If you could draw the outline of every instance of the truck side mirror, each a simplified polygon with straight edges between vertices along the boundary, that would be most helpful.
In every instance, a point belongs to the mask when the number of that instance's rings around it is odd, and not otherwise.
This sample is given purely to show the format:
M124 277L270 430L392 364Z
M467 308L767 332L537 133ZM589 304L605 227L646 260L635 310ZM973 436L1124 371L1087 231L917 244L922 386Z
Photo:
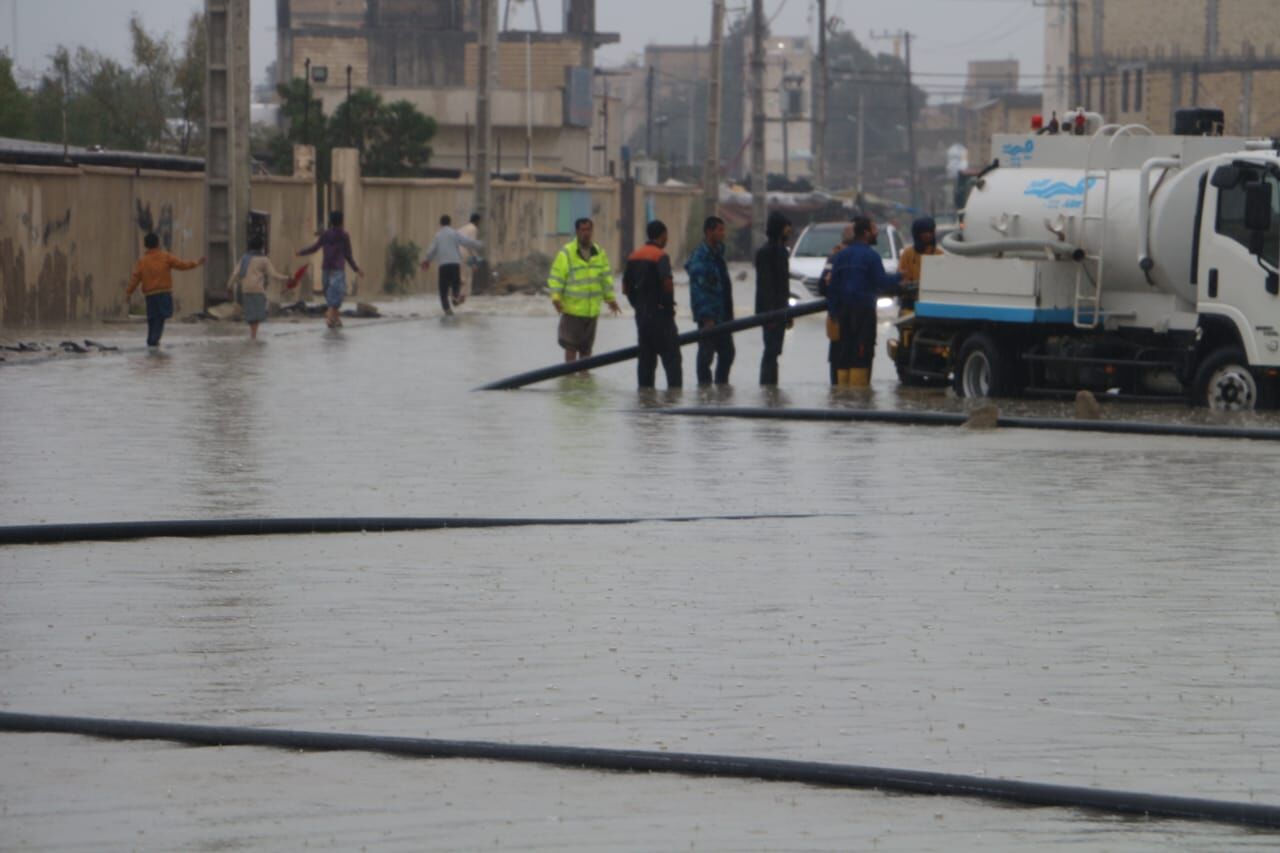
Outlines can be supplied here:
M1239 185L1242 177L1241 171L1238 167L1231 165L1222 165L1215 169L1211 177L1211 183L1213 187L1222 190L1226 190L1233 189Z
M1247 230L1256 233L1265 233L1271 229L1272 219L1272 188L1269 183L1262 181L1247 183L1245 189L1245 226Z

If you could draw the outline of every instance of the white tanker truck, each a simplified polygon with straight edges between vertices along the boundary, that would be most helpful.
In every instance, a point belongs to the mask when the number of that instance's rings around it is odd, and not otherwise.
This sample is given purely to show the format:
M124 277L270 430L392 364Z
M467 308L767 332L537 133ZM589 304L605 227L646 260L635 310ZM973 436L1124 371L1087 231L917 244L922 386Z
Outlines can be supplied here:
M975 184L966 202L964 230L943 240L945 255L925 257L915 314L899 320L899 335L889 349L905 384L951 384L959 395L971 397L1064 393L1085 389L1140 398L1176 395L1219 410L1271 407L1280 403L1280 158L1275 141L1192 134L1222 124L1220 111L1190 110L1178 112L1178 135L1157 136L1143 126L1105 126L1093 115L1090 135L996 135L993 145L1000 159Z

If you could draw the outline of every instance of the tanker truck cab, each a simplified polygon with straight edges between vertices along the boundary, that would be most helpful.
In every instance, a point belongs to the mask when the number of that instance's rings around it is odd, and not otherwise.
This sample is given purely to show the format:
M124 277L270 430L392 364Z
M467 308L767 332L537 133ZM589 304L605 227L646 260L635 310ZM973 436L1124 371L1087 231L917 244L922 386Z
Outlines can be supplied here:
M964 231L942 240L943 255L924 257L915 315L902 318L890 352L902 381L911 384L950 383L959 396L1072 395L1083 389L1135 399L1180 398L1221 410L1250 410L1280 403L1280 158L1272 141L1187 133L1159 136L1140 126L1103 126L1095 115L1090 135L996 135L992 141L1001 163L975 182L966 201ZM1195 110L1195 119L1220 117L1219 112Z
M1276 376L1280 373L1280 164L1275 155L1221 158L1209 170L1194 252L1200 321L1199 366L1193 382L1194 398L1215 408L1275 407L1277 400Z

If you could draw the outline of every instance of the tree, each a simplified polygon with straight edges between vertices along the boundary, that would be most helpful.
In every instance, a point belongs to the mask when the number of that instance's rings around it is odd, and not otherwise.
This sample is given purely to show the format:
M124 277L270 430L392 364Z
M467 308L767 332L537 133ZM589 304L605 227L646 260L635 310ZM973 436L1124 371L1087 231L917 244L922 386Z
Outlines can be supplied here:
M205 117L206 60L207 54L207 29L204 15L195 11L189 20L182 56L176 63L174 85L176 89L176 115L181 121L177 141L178 150L184 155L192 152L194 148L203 149Z
M156 150L190 152L203 124L205 75L205 40L203 16L196 14L189 20L187 37L180 50L169 38L149 33L136 14L129 22L131 45L130 66L80 46L74 52L59 46L31 98L31 129L37 139L59 142L65 137L68 144L138 151Z
M5 54L0 54L0 136L25 138L31 130L32 110L31 96L19 87L14 77L12 60Z
M380 136L379 118L384 107L381 97L371 90L362 88L354 92L340 104L327 124L329 137L332 147L357 148L363 155Z
M859 93L863 98L864 168L867 174L882 177L906 176L909 168L906 140L906 70L903 60L889 54L871 54L849 31L839 31L828 38L828 59L831 70L827 153L829 174L833 181L851 182L856 172L859 105ZM913 86L914 121L927 100L926 92Z
M293 146L298 143L315 145L316 151L316 173L319 180L329 181L331 173L331 154L334 147L346 147L359 149L362 172L370 177L409 177L422 174L432 154L429 142L436 132L437 124L406 100L385 104L380 95L370 89L358 89L339 106L332 117L325 118L320 100L309 97L309 88L303 80L297 79L277 87L283 131L259 143L258 152L275 173L292 172Z
M377 119L378 139L362 157L362 167L368 175L382 177L408 177L422 174L432 155L432 149L428 143L438 129L434 119L423 114L408 101L400 100L384 106L379 111Z

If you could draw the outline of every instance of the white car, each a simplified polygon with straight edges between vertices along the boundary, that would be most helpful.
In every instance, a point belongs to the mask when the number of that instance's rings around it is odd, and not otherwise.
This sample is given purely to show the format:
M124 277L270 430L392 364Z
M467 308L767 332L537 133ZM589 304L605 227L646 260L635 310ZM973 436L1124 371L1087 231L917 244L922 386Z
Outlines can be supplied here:
M789 264L793 298L805 299L819 296L819 282L822 271L847 222L839 221L810 224L802 231L792 250ZM901 236L895 226L887 224L881 226L876 248L882 257L886 272L895 273L898 269L898 258L904 246ZM893 299L881 298L877 306L882 309L893 306Z

